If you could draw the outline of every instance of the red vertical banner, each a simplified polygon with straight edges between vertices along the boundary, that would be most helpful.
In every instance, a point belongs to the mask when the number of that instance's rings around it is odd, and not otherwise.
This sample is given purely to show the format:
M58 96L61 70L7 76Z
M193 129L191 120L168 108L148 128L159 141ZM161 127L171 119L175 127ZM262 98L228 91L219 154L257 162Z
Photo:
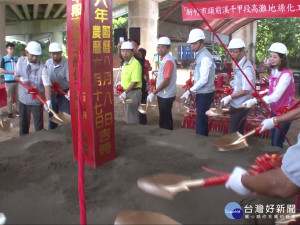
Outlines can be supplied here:
M85 2L85 9L83 41L84 45L83 52L83 70L82 87L83 105L82 128L82 136L85 159L85 165L95 168L115 158L114 102L113 95L113 60L112 25L112 0L90 0ZM68 48L68 58L70 83L71 103L72 132L73 140L74 158L78 161L78 137L77 133L78 129L78 93L77 89L78 79L78 67L79 45L80 30L81 0L67 0L67 26Z

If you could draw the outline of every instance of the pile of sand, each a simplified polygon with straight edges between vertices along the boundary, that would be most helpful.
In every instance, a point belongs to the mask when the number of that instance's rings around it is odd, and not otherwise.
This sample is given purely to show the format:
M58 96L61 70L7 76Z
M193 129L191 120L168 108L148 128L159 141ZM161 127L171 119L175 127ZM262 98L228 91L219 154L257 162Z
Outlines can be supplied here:
M224 208L227 203L234 201L242 204L274 203L290 204L293 200L281 200L257 196L241 197L226 189L223 185L209 188L196 189L189 192L179 194L173 201L162 199L145 193L139 189L136 184L137 179L143 177L162 172L181 174L197 178L215 176L205 171L200 167L204 166L212 169L230 172L234 166L239 165L247 169L257 156L267 152L275 152L279 149L268 146L269 141L252 137L249 140L251 147L242 150L230 152L219 152L212 145L216 135L208 137L196 136L193 130L181 128L171 131L160 129L156 126L127 125L123 122L116 122L116 159L96 169L85 168L85 182L87 206L87 216L88 224L112 224L119 213L124 210L144 210L162 213L184 224L254 224L254 220L229 220L224 213ZM20 138L16 138L0 143L0 181L0 212L4 212L8 219L8 224L79 224L79 213L77 187L77 163L73 158L72 140L70 126L62 126L53 131L40 131ZM273 221L262 220L264 224Z

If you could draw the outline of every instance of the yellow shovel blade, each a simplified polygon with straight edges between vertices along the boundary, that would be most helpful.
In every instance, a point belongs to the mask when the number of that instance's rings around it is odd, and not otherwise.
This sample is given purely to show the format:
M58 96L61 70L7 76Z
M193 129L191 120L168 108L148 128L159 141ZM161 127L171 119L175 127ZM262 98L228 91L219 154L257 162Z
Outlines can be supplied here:
M3 132L6 132L10 131L13 127L13 123L12 125L11 120L7 119L2 120L1 118L0 122L0 126L1 130L5 131Z
M50 118L51 121L58 124L58 125L62 125L67 124L71 122L71 116L68 114L63 112L59 112L61 113L56 114L57 116L54 115L51 117Z

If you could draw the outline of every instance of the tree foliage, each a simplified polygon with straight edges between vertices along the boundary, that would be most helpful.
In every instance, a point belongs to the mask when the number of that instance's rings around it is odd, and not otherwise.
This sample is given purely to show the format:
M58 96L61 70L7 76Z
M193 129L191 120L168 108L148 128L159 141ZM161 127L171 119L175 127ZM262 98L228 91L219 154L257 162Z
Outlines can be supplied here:
M116 19L113 19L113 33L114 35L114 30L117 29L122 28L126 28L127 30L128 24L128 17L120 17ZM114 45L113 50L114 54L118 53L117 52L117 46L116 46L113 44ZM114 39L113 42L114 44Z
M257 40L255 48L256 52L256 57L258 62L262 62L269 54L268 49L272 43L276 42L280 42L285 44L288 50L288 59L291 67L294 68L300 67L299 63L300 55L300 18L273 18L269 19L263 19L258 21L257 34Z

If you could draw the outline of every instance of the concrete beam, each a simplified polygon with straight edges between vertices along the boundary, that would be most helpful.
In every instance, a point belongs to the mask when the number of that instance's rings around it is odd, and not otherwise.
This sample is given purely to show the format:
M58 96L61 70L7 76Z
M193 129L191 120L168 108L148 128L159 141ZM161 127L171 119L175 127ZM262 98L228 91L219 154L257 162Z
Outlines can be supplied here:
M48 4L46 8L45 14L44 15L44 19L48 19L50 13L53 6L53 4Z
M39 20L23 21L7 23L6 26L6 34L7 36L20 35L37 34L41 34L55 32L66 31L66 20L64 19L51 19L47 20Z
M56 19L65 8L67 6L64 4L62 4L53 16L54 19Z
M33 19L37 20L35 19L37 19L38 13L39 4L34 4L33 9Z
M32 19L31 18L28 8L28 5L26 5L22 4L22 7L25 14L26 19L28 20Z
M113 11L113 18L117 18L125 15L128 15L128 5L126 4L122 4L117 6L116 6Z
M48 0L44 2L40 0L5 0L0 0L0 4L4 4L8 5L12 4L12 1L13 1L13 4L17 5L26 4L42 4L40 3L47 4L66 4L66 0Z
M10 7L18 17L20 20L24 20L24 18L19 9L16 5L9 5Z

